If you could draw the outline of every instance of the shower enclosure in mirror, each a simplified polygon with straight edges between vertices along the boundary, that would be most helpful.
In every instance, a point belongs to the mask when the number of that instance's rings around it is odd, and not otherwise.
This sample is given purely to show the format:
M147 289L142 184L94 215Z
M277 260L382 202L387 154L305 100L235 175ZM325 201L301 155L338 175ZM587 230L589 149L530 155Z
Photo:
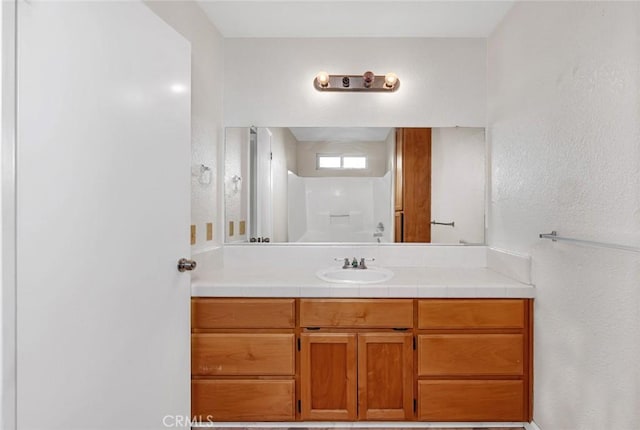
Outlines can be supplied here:
M382 243L405 242L455 244L484 244L486 158L484 128L455 128L275 127L237 127L226 129L225 156L225 242L230 243Z

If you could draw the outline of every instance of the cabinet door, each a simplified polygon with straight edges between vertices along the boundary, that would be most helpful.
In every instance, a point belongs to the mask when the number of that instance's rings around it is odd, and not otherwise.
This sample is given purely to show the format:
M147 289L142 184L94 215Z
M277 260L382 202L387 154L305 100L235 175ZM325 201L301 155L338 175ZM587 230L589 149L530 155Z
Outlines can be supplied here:
M344 333L321 333L313 334L303 333L301 337L301 419L306 420L355 420L357 415L356 403L357 389L356 368L357 364L356 347L356 334Z
M358 334L358 376L359 410L360 419L373 420L408 420L413 418L413 343L411 334L383 333Z
M403 133L403 222L403 242L431 242L431 237L431 141L431 128L404 128Z

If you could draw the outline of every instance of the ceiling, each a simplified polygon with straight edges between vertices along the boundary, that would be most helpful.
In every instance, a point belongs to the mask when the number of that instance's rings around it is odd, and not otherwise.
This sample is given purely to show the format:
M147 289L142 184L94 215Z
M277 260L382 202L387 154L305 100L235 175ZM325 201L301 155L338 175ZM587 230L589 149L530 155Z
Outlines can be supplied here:
M331 37L487 37L502 19L513 4L513 1L461 1L457 0L441 1L364 1L360 0L338 1L273 1L269 0L251 1L196 0L224 37L290 37L294 38Z
M392 128L378 127L292 127L288 128L299 142L319 142L324 141L339 142L344 141L349 142L384 141Z

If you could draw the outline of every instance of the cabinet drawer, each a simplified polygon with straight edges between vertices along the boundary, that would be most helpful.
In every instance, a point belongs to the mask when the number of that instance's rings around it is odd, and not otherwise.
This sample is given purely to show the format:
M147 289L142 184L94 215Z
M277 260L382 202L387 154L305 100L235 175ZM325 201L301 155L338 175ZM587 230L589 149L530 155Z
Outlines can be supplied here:
M524 328L525 301L516 299L443 299L418 300L418 328L423 329L454 329L477 328Z
M191 306L192 318L192 328L199 329L236 328L295 328L295 299L235 299L213 298L193 298Z
M431 380L418 382L418 419L426 421L526 421L523 412L523 382L519 380Z
M300 323L302 327L363 327L386 328L413 328L413 301L408 299L304 299L300 301Z
M524 346L522 334L433 334L433 335L418 335L418 376L454 375L523 375Z
M292 421L295 417L294 403L295 391L295 382L291 380L193 380L191 389L192 405L192 417L206 423L209 417L211 421Z
M214 375L293 375L295 371L294 349L295 345L293 334L220 334L198 333L192 335L192 374L201 376Z

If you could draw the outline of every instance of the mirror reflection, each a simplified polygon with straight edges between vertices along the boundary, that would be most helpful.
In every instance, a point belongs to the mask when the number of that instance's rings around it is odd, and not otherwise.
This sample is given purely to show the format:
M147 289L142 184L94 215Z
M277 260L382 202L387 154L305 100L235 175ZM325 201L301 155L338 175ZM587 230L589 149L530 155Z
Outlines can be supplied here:
M485 180L485 132L483 128L454 127L450 128L280 127L239 127L226 129L225 156L225 242L230 243L404 243L484 244Z

